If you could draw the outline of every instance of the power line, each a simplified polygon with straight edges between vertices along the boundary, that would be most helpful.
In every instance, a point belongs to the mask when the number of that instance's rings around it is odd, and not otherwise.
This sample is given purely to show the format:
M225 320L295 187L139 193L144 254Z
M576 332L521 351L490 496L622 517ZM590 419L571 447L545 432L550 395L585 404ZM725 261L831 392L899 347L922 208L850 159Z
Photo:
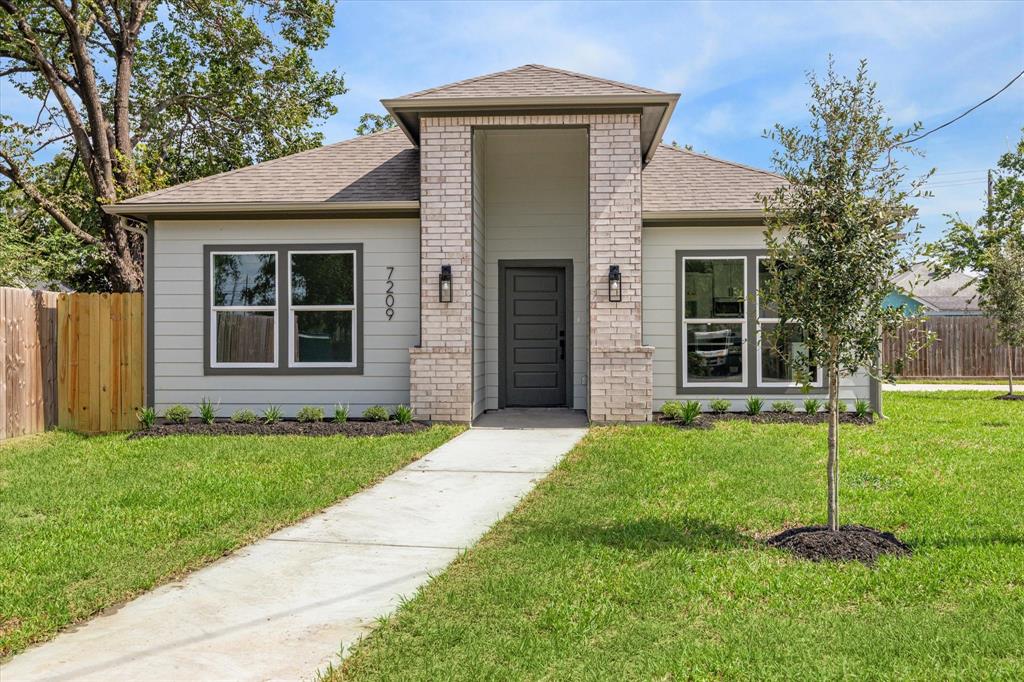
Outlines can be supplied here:
M920 140L935 132L944 128L958 121L993 99L1009 88L1010 86L1024 75L1024 70L1023 70L999 90L993 94L949 121L915 137L902 141L901 144L909 144Z

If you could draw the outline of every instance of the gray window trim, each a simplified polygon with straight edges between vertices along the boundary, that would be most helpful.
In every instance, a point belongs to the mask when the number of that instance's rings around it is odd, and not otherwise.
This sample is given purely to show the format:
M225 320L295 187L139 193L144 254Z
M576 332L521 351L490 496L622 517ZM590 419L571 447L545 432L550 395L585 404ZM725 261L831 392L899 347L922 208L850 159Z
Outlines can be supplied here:
M732 249L725 248L705 250L675 250L675 290L673 298L675 308L676 364L676 394L684 396L719 394L724 396L747 395L805 395L802 387L797 386L777 385L758 386L757 302L756 298L757 286L757 259L768 254L764 249ZM682 332L683 312L681 295L683 286L683 258L738 257L746 257L746 287L748 299L745 305L745 315L747 335L745 342L746 383L733 386L683 386L685 339ZM824 387L813 387L806 395L812 396L825 395Z
M362 375L364 367L363 245L359 243L288 243L230 244L207 244L203 246L203 366L204 375ZM355 366L343 367L288 367L288 324L291 308L287 278L288 274L288 251L354 251L356 255L355 269L356 295ZM254 251L275 252L277 263L277 367L211 367L210 356L211 344L210 311L211 307L210 272L211 252Z

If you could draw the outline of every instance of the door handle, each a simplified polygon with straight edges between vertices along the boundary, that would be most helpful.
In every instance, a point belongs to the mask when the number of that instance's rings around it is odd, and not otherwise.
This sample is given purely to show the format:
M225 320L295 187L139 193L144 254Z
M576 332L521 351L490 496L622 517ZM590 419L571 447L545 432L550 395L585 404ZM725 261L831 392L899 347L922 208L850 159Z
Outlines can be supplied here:
M559 341L560 351L560 359L565 359L565 350L566 346L565 339L561 338Z

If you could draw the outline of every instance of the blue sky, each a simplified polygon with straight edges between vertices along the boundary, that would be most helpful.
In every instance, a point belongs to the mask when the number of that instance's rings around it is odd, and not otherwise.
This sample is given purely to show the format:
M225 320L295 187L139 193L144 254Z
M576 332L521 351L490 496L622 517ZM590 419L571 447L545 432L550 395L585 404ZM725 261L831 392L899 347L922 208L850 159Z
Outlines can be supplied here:
M339 4L329 47L318 55L319 65L344 71L349 92L339 99L340 112L323 126L327 142L350 137L363 111L381 111L380 99L528 63L540 63L683 94L664 140L692 144L696 150L758 167L768 167L771 146L760 134L774 123L799 124L806 110L806 70L822 70L831 51L842 71L851 72L860 58L867 58L881 97L895 123L903 127L919 119L928 128L946 121L994 92L1024 68L1024 3L869 3L527 3L390 3L346 2ZM936 167L932 198L920 202L921 218L928 238L938 237L945 225L944 213L956 211L973 220L985 201L985 171L1020 137L1024 119L1024 77L1009 90L962 121L921 141L926 158L909 162L915 174Z

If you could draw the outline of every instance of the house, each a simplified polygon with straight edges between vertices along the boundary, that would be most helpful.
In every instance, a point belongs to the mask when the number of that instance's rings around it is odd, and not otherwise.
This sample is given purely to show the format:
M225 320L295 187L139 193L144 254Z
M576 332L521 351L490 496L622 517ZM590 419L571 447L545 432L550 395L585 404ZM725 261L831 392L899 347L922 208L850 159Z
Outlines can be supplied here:
M903 308L907 315L940 316L981 316L982 312L980 308L978 290L972 275L956 271L945 277L933 279L930 270L926 264L915 264L906 272L898 276L894 281L895 290L887 296L883 303L886 307Z
M679 95L537 65L528 65L382 101L399 127L139 196L104 209L147 221L148 401L158 408L210 398L229 410L277 404L289 415L303 405L349 404L356 415L368 405L410 403L419 418L468 422L488 409L558 405L585 411L594 422L647 421L665 400L729 398L739 410L748 394L773 399L802 397L789 364L801 343L796 329L784 353L759 345L761 332L777 323L754 299L763 251L762 212L756 196L783 181L770 173L659 143ZM877 385L857 375L842 385L843 400L878 398Z

